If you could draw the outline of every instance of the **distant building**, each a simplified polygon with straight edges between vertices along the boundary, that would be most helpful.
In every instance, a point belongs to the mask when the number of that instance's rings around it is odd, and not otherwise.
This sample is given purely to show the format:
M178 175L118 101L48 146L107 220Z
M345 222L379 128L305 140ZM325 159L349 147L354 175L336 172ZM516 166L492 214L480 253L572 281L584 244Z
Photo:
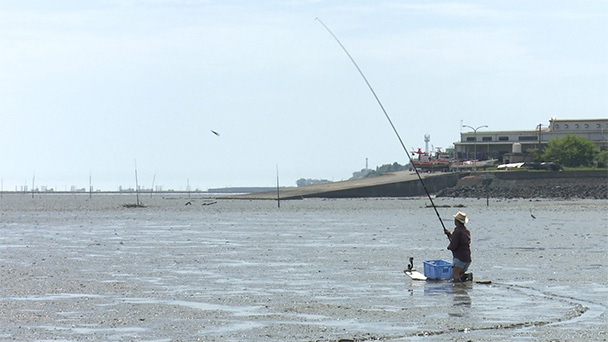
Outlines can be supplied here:
M509 131L492 131L462 132L459 142L454 143L457 160L475 159L479 160L496 159L505 162L513 162L526 161L529 149L544 149L551 139L564 137L570 135L585 137L591 141L601 150L608 150L608 119L599 119L561 120L551 117L548 127L538 124L534 130Z

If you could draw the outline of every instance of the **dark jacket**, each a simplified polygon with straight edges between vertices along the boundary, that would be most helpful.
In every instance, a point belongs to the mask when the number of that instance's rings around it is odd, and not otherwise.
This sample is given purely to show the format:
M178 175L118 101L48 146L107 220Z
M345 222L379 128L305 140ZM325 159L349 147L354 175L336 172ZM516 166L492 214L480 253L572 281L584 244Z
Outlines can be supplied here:
M451 235L450 243L448 249L452 251L453 257L458 259L463 262L471 262L471 253L470 248L471 236L470 232L466 227L462 226L457 226L454 231Z

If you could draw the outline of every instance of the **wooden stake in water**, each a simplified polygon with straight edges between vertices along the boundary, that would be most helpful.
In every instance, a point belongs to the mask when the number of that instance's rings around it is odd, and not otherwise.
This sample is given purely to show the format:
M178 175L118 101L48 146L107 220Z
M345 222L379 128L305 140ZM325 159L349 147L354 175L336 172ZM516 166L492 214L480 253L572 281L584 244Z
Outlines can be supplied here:
M189 177L187 180L187 188L186 188L188 195L188 199L190 199L191 198L190 193L191 189L190 191Z
M137 165L135 160L135 174L136 190L135 188L136 194L136 204L138 208L140 206L139 195L138 177L137 172Z
M276 165L276 169L277 187L277 203L279 209L280 207L280 192L279 181L279 177L278 164Z

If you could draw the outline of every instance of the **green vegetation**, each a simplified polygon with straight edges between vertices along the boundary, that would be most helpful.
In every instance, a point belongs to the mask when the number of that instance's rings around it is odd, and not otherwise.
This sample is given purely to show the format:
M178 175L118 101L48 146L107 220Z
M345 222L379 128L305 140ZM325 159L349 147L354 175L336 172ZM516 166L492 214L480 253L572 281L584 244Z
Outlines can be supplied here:
M392 163L394 164L385 164L381 166L376 168L376 170L369 170L369 172L364 176L367 177L372 177L391 172L393 172L409 170L411 166L409 164L405 165L402 165L396 162Z
M599 150L601 151L597 151L596 155L596 159L595 159L597 167L604 168L608 167L608 151L604 150Z
M550 140L541 158L546 161L556 162L566 167L589 167L587 166L605 167L608 154L606 151L599 151L590 140L583 137L568 135L562 138L557 138Z
M409 170L412 166L410 164L402 165L396 162L392 164L385 164L379 167L376 167L376 170L368 169L363 169L360 171L353 172L353 176L348 180L351 180L369 177L373 177L381 175L386 173L393 172Z

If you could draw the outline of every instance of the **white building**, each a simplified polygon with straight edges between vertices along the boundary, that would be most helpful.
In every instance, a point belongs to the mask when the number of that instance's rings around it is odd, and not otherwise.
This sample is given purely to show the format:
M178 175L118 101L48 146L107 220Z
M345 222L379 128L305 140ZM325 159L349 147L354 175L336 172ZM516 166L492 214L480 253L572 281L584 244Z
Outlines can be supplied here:
M531 149L543 149L551 139L564 137L568 135L582 136L593 142L598 149L608 150L608 119L596 119L560 120L552 117L548 126L537 125L534 130L508 131L492 131L462 132L460 141L454 143L456 155L458 160L476 159L480 160L493 159L503 160L506 155L515 153L524 155Z

